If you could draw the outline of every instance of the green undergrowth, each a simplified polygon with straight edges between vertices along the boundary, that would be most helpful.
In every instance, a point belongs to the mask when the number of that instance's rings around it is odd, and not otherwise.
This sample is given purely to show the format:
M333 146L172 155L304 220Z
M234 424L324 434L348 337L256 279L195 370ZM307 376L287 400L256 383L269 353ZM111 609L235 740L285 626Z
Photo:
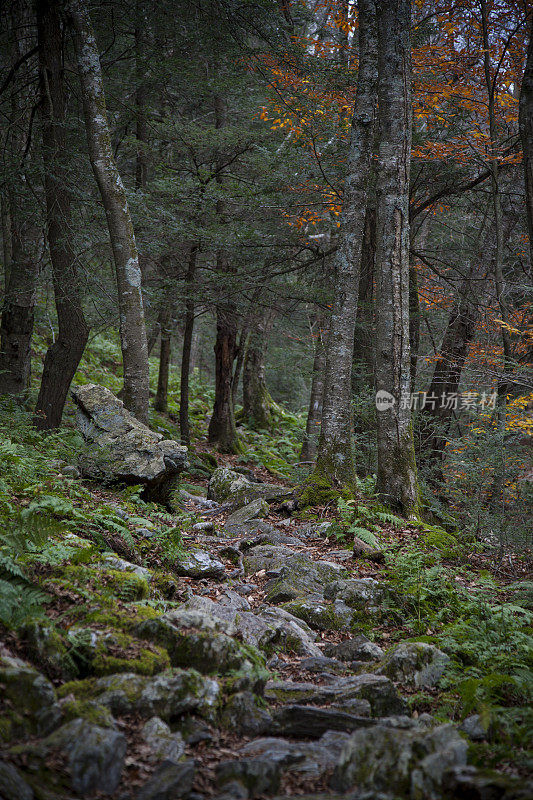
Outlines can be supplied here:
M533 763L526 749L533 722L531 703L533 699L533 615L520 595L520 585L509 599L509 587L500 587L488 571L471 570L464 563L459 570L443 558L442 551L446 553L451 549L457 558L460 543L454 538L431 529L424 533L416 543L411 543L397 552L387 552L386 578L392 590L386 601L387 610L397 621L397 635L403 638L407 636L436 645L450 656L451 662L439 684L438 702L432 701L432 711L442 718L458 720L475 713L480 715L481 722L487 732L487 742L478 748L480 763L495 765L509 757L509 746L514 748L513 758L525 768ZM412 706L424 711L427 697L412 698ZM463 556L468 550L463 543Z

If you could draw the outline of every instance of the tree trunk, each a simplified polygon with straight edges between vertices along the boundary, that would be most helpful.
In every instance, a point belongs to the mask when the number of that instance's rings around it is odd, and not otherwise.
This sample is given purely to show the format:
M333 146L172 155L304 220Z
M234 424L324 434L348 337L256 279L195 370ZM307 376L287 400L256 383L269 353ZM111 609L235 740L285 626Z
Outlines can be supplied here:
M355 393L374 383L373 350L374 304L374 291L376 216L375 209L369 206L366 210L364 235L362 249L358 302L354 339L352 378L352 391Z
M325 359L324 334L321 316L317 315L315 326L316 338L311 387L306 426L302 446L299 457L301 462L310 462L315 460L320 429L322 413L324 382Z
M234 416L232 389L233 364L236 351L237 326L234 308L223 308L219 306L217 313L217 324L215 348L215 399L212 416L208 428L208 442L217 444L221 452L228 453L237 452L239 448Z
M67 6L70 19L73 27L90 160L105 210L114 259L118 291L118 302L120 317L120 331L124 376L124 404L141 422L148 423L149 382L148 355L141 285L141 274L134 232L124 187L113 156L107 116L101 69L96 42L85 0L69 0Z
M356 482L352 446L351 378L361 256L375 120L377 73L377 51L375 5L373 0L359 0L359 67L356 98L353 117L338 248L335 257L336 285L327 344L322 423L315 471L335 483L351 486Z
M7 155L12 161L13 174L9 176L7 191L7 207L9 211L10 230L6 242L10 242L11 265L7 282L0 325L0 394L23 395L29 386L31 363L31 345L34 323L34 313L39 267L37 251L40 237L37 224L32 215L33 201L24 172L25 142L30 116L26 85L33 79L27 62L18 72L19 81L11 83L11 101L12 119L17 121L11 127L7 142ZM26 38L31 27L30 5L22 0L11 5L9 22L12 35L10 43L10 56L15 64L29 48Z
M235 408L237 400L238 388L245 357L249 333L249 327L248 320L245 320L240 332L239 341L235 363L232 388L233 403Z
M521 87L519 106L519 127L522 145L526 204L528 225L530 254L530 274L533 278L533 24L530 29L528 52L526 64Z
M135 103L135 133L137 144L135 179L135 189L146 190L148 175L148 158L147 154L148 134L148 127L146 113L147 94L145 76L145 62L146 20L142 2L137 0L135 10L135 29L134 33L135 43L135 62L136 80Z
M82 306L78 273L76 267L76 256L72 240L72 221L68 172L65 162L67 151L65 128L65 101L62 56L62 32L58 0L37 0L37 11L40 71L43 155L48 238L58 324L58 337L46 353L40 389L35 411L36 426L40 429L59 428L69 388L84 351L89 333Z
M252 429L270 429L272 422L272 410L273 402L267 387L265 377L265 358L267 338L275 317L272 312L264 309L261 315L252 324L247 343L243 372L243 417Z
M377 417L378 470L377 490L384 502L408 516L416 514L418 509L418 491L410 406L409 287L409 179L412 111L411 100L410 28L411 14L411 0L378 0L379 74L379 120L380 138L377 171L376 292L376 380L377 402L381 396L387 402L378 406Z
M221 452L232 453L238 452L239 446L235 423L232 390L233 368L237 347L237 316L235 303L230 299L217 303L217 318L215 350L215 399L212 416L208 428L208 442L217 444ZM226 124L226 103L218 94L215 98L215 125L218 130ZM225 253L220 249L217 254L217 272L223 283L232 272ZM219 199L215 208L220 222L224 222L225 216L224 202ZM221 159L217 158L218 167L216 180L220 187L223 182Z
M154 409L159 412L166 412L168 405L168 388L169 374L171 355L171 337L172 333L170 325L166 325L161 331L160 352L157 392L154 403Z
M180 391L180 406L179 419L181 440L183 444L190 445L189 404L189 384L194 326L195 318L194 285L198 247L193 246L190 251L188 267L186 277L186 289L185 322L182 353Z

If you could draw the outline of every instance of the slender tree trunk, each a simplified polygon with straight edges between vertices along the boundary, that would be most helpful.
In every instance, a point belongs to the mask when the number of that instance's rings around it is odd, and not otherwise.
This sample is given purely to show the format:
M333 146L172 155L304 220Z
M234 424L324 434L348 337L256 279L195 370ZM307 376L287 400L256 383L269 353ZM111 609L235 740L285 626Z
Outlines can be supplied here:
M4 286L6 293L9 283L9 278L11 270L12 258L11 216L8 192L7 191L2 195L0 208L2 228L3 261L4 281Z
M135 189L146 190L148 176L148 165L147 146L149 138L146 113L147 93L146 89L145 68L146 19L141 0L136 0L135 15L135 57L136 79L135 104L135 132L137 144L135 180Z
M265 357L268 334L274 321L274 314L269 310L263 310L251 327L247 345L243 371L243 417L252 429L269 429L272 424L272 410L273 402L267 387L265 377Z
M371 161L376 103L377 67L377 50L375 5L373 0L359 0L359 68L346 180L345 184L338 249L335 258L336 284L327 345L322 422L315 471L329 480L342 485L352 486L356 480L353 457L351 398L351 381L355 322L357 309L359 275Z
M188 267L186 277L186 291L185 322L182 353L180 392L180 405L179 420L181 441L188 446L190 445L189 402L189 381L190 377L192 348L195 317L194 284L196 270L197 246L193 246L190 251Z
M314 326L316 335L311 388L305 432L299 458L301 462L310 462L315 460L320 429L322 413L325 361L324 332L322 328L322 317L318 315Z
M375 253L376 217L375 209L369 206L366 210L364 235L362 249L358 302L354 341L352 379L352 389L354 393L359 391L374 383L373 350ZM355 429L357 437L357 423Z
M519 126L522 145L526 204L528 225L530 253L530 276L533 277L533 25L530 25L529 43L526 64L521 87L519 106Z
M245 358L249 335L249 325L246 319L241 329L235 362L232 389L233 403L235 408L237 398L240 378Z
M65 103L62 55L62 33L59 0L37 0L37 11L40 69L43 154L48 238L58 324L58 338L47 351L35 414L36 426L41 429L59 428L69 388L84 351L89 333L82 306L79 279L76 267L76 256L72 240L72 219L70 203L69 178L65 162L67 151L65 131Z
M170 325L166 325L161 332L160 353L158 379L158 383L154 406L155 410L159 412L166 412L168 407L168 386L171 355L171 339L172 331Z
M237 349L237 315L235 303L229 298L217 304L217 318L215 350L215 399L212 416L208 428L208 441L217 444L221 452L233 453L240 449L235 424L232 387L233 367ZM223 128L226 120L226 103L218 94L215 98L215 121L216 129ZM223 282L232 272L225 253L220 249L217 254L217 272ZM218 200L217 205L217 214L222 223L225 217L224 201ZM220 186L223 182L222 169L218 169L216 181Z
M120 330L124 377L124 404L142 422L148 423L149 382L148 355L141 285L141 274L134 232L124 186L113 157L98 50L90 18L85 0L68 0L67 7L73 29L81 88L90 160L99 189L106 214L116 273L120 319Z
M409 178L412 118L410 44L411 0L377 0L379 48L379 120L380 138L377 171L376 294L376 381L377 397L389 398L393 403L378 406L377 417L378 468L377 489L384 502L408 516L416 514L418 509L418 492L410 404L409 294Z
M9 211L10 232L5 241L11 245L11 262L0 322L0 394L23 395L29 386L31 363L31 343L34 325L34 313L39 267L37 251L40 236L36 222L32 215L32 199L24 172L25 140L30 116L26 85L32 81L30 66L27 62L18 71L18 81L11 84L11 101L12 119L16 121L11 127L6 150L12 172L9 176L7 190L7 207ZM9 10L9 23L11 32L10 55L14 64L29 49L27 37L31 27L31 10L28 2L21 0L12 4Z

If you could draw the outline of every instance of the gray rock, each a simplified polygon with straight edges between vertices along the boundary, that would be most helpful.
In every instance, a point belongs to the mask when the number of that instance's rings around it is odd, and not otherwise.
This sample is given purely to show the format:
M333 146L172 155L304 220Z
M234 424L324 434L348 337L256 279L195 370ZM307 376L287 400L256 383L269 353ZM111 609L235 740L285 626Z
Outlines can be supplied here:
M334 580L325 587L324 594L325 599L333 600L340 599L353 609L364 611L379 606L382 602L385 596L386 592L382 584L377 580L370 578L364 578L360 579Z
M262 794L276 792L279 788L282 768L282 764L261 758L250 758L250 759L226 761L221 762L217 765L216 772L217 785L221 788L227 787L228 784L239 784L244 787L252 798Z
M93 384L75 387L71 392L77 407L76 422L83 436L96 446L96 451L84 460L81 470L86 474L104 479L144 485L151 499L167 502L178 476L187 466L187 448L174 441L163 439L162 435L154 432L137 420L107 388Z
M302 659L299 665L300 669L317 674L331 673L332 674L344 674L347 668L345 664L333 658L330 658L323 656L317 657L310 657Z
M267 599L273 603L286 602L294 599L305 598L311 595L322 595L325 586L343 573L343 569L338 565L323 561L314 561L305 553L296 553L285 546L263 545L254 548L243 556L243 563L246 574L253 574L265 569L266 573L274 571L278 574L265 587Z
M53 685L42 674L22 660L8 655L0 656L0 684L2 688L2 696L9 704L6 716L6 726L3 735L6 740L17 739L32 734L45 735L55 728L60 722L62 714Z
M211 476L208 487L207 498L220 503L229 503L237 508L247 505L257 499L263 499L267 501L275 501L291 495L292 491L286 487L269 484L260 484L250 481L245 477L226 467L217 467Z
M127 743L124 735L108 728L101 728L83 719L75 719L60 728L48 737L43 743L46 748L62 750L67 756L67 764L73 790L83 795L91 794L99 791L111 795L118 787L123 769Z
M193 759L179 764L167 761L160 765L149 780L138 792L136 800L173 800L189 796L194 779L195 771L195 764Z
M130 572L147 581L148 583L152 578L152 571L144 567L134 564L116 556L109 554L104 554L102 557L102 564L107 568L123 572Z
M268 626L267 630L258 642L258 648L267 653L278 651L293 653L304 656L321 656L322 652L314 642L316 635L302 620L298 619L284 609L278 608L268 608L260 612L259 619L263 620Z
M81 475L80 471L77 466L73 465L66 465L61 468L61 474L68 478L73 479L80 479Z
M142 731L143 738L148 745L159 759L165 759L175 763L179 761L185 752L185 743L181 733L172 733L168 725L159 717L152 717L144 725Z
M246 536L239 543L240 550L247 551L262 545L279 545L291 547L302 545L302 541L294 536L281 532L271 525L267 523L262 522L253 525L249 524L249 528L239 532L238 536Z
M353 611L343 601L337 600L330 604L319 599L308 598L303 600L294 600L287 603L283 604L283 608L291 613L295 616L305 621L312 629L320 631L336 630L341 631L349 629L352 623Z
M375 673L385 675L392 680L417 687L433 687L438 683L450 661L449 657L435 646L430 644L419 642L401 642L388 651L382 663Z
M215 630L191 629L195 619L205 621L206 615L195 611L184 611L179 609L174 612L141 622L136 628L137 635L163 647L167 650L172 665L178 667L191 667L205 673L218 673L223 674L252 667L252 660L259 664L264 662L260 652L247 649L226 633ZM191 620L191 628L187 623L187 614Z
M269 713L258 705L257 697L250 691L233 694L226 703L223 710L221 719L222 725L230 730L246 736L256 736L265 734L272 729L272 719Z
M21 627L18 633L25 646L25 650L34 662L38 663L46 674L53 678L60 677L65 680L70 680L78 676L78 668L69 653L69 649L63 640L56 627L43 620L32 620Z
M354 787L373 791L392 792L394 796L409 797L413 799L440 800L443 774L448 768L465 765L466 761L467 745L452 725L444 725L429 731L416 729L402 730L378 725L368 730L357 730L346 742L341 752L331 783L332 788L341 791L346 791Z
M311 704L321 705L333 703L344 705L347 701L358 700L365 700L370 704L373 716L380 717L405 713L406 707L405 701L399 696L392 682L383 676L365 673L355 676L339 677L330 683L324 684L318 684L288 681L269 681L265 688L265 698L281 702L294 703L302 705Z
M195 550L189 552L181 559L175 563L174 570L179 576L190 577L196 579L207 578L222 579L225 575L225 569L224 565L220 560L201 550Z
M211 521L204 521L196 523L192 526L192 531L203 532L209 533L214 531L214 523Z
M0 761L0 797L4 800L33 800L34 794L30 786L25 782L16 768L12 765L4 761Z
M455 766L447 770L443 775L442 782L445 796L459 800L529 800L533 797L531 782L526 779L515 778L486 769L478 770L473 766Z
M488 732L482 722L479 714L474 714L464 719L459 727L468 737L471 741L482 741L486 739L488 735Z
M184 670L174 669L159 674L151 679L128 673L113 675L98 679L95 686L96 701L109 709L111 713L119 715L136 712L146 718L157 716L167 721L173 720L185 714L193 712L209 720L214 719L219 701L219 687L216 681L203 676L194 670Z
M348 737L347 733L335 731L328 731L317 741L290 742L282 738L275 738L269 737L252 741L240 749L239 755L263 758L274 762L281 763L283 771L292 774L300 780L318 780L326 773L332 770L337 761L343 746Z
M348 662L353 661L367 662L380 660L385 654L383 650L379 646L372 642L365 635L359 634L349 639L339 643L327 645L324 650L325 654L333 658Z
M292 704L283 707L273 713L273 729L286 736L319 738L328 731L337 731L350 733L359 728L371 726L374 722L367 716L359 715L334 708L325 708L309 705ZM364 710L369 710L368 703Z
M228 516L224 528L225 532L231 536L236 536L240 535L243 526L252 521L264 518L269 513L269 505L263 498L259 498L247 504L238 509Z

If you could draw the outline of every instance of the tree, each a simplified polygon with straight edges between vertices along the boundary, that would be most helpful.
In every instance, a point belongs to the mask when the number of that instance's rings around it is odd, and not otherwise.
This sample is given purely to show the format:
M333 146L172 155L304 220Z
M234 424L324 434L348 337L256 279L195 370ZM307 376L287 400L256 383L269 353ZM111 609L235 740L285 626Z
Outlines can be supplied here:
M10 60L12 65L10 93L9 123L4 150L7 184L3 205L9 212L4 211L4 250L8 253L9 269L0 325L0 393L21 396L28 390L31 365L31 343L33 334L41 239L40 222L32 197L32 178L28 163L32 143L31 132L31 90L33 71L31 62L27 60L27 53L33 53L33 37L29 2L22 0L4 11L8 20ZM15 73L19 79L15 83Z
M148 422L149 381L147 341L146 335L138 253L125 188L113 156L99 56L94 33L85 0L69 0L67 8L73 31L81 87L84 114L90 160L105 210L115 267L120 317L120 331L124 376L124 404L142 422Z
M376 282L376 322L375 359L376 391L393 402L378 408L377 425L378 468L377 489L384 502L408 516L416 514L418 509L418 490L410 406L409 287L409 178L411 143L411 67L410 40L411 0L377 0L379 56L378 120L379 130L379 145L377 171Z
M84 316L72 231L73 227L69 186L69 176L66 161L68 152L65 131L65 93L62 56L62 31L59 0L38 0L37 7L43 153L45 194L47 214L47 235L51 261L58 330L57 338L47 351L35 413L36 426L42 429L59 427L69 387L84 351L90 330Z
M335 276L335 292L327 342L321 429L315 471L335 483L352 487L355 482L353 451L351 400L351 384L354 334L357 308L361 254L364 231L374 132L377 78L377 42L375 5L373 0L360 0L359 5L359 67L357 81L357 91L352 121L351 135L338 244L334 262Z
M252 429L270 429L272 425L272 399L268 390L265 378L265 359L268 334L274 321L274 313L267 308L262 308L251 323L251 329L248 335L243 370L243 410L242 415Z
M316 459L317 446L320 430L323 397L325 360L324 334L321 315L317 314L314 327L315 348L311 381L311 386L305 432L299 457L301 462L312 462Z
M530 274L533 278L533 16L530 11L530 30L526 64L522 81L519 104L519 128L523 153L523 165L530 252Z

